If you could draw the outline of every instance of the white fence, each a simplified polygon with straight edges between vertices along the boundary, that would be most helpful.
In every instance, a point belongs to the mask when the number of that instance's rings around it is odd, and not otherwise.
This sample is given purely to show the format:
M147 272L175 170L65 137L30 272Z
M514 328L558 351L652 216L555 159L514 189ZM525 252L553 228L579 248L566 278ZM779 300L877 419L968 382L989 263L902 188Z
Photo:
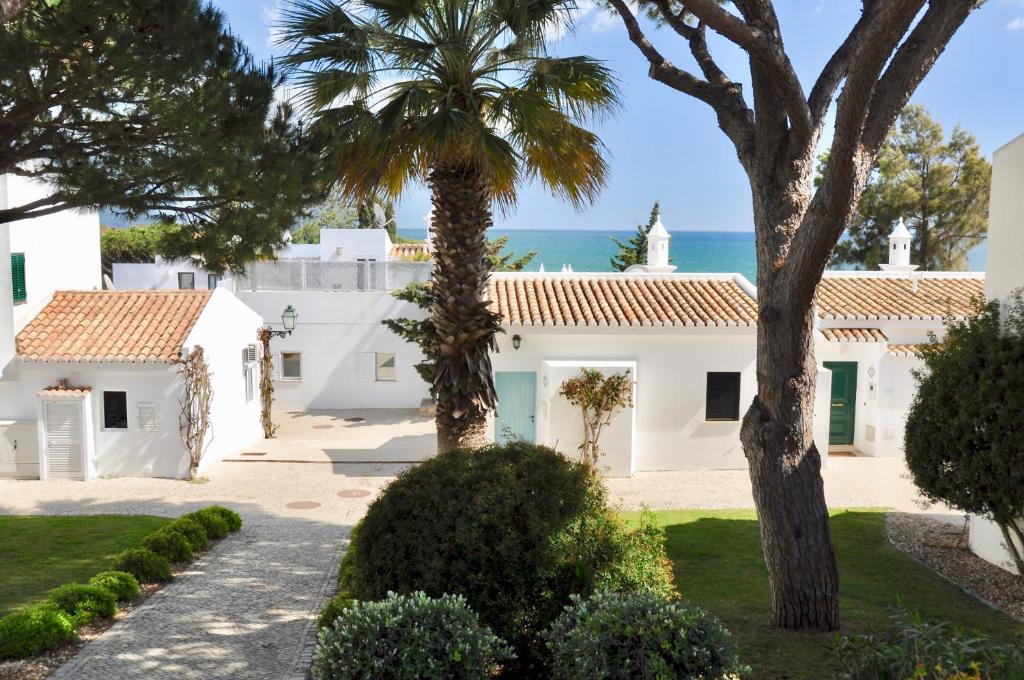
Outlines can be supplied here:
M428 281L431 270L431 262L369 261L345 262L324 262L312 260L281 260L276 262L256 263L249 266L245 275L236 277L233 289L243 291L383 291L400 289L411 283Z

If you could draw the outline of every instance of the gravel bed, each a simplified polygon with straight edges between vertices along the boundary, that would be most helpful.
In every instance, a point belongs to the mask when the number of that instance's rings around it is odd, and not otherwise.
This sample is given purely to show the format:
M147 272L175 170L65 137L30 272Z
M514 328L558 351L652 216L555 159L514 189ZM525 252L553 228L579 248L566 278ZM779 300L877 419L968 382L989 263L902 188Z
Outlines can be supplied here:
M918 514L893 512L887 514L887 530L890 540L900 549L914 557L967 592L1024 623L1024 579L998 567L971 553L966 547L966 532L959 526Z

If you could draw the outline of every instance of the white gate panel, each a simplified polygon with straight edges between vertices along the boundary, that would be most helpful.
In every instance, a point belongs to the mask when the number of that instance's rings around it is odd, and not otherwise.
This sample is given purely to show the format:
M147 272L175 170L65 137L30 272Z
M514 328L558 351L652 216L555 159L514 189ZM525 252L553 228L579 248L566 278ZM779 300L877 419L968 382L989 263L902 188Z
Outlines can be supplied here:
M83 417L81 401L77 400L44 401L45 454L47 477L53 478L84 479L83 460L84 443L83 438Z

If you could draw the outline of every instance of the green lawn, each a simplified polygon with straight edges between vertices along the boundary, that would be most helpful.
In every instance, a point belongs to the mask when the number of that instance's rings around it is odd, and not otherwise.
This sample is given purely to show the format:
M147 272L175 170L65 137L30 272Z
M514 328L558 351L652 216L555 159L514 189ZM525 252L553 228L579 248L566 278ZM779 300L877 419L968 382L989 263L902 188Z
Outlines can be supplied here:
M678 589L686 601L706 609L719 617L735 636L744 661L753 667L757 679L817 679L831 677L834 661L831 649L833 635L792 633L775 630L769 624L768 585L753 511L697 511L666 511L655 513L659 524L666 530L668 554L674 563ZM973 599L893 547L884 534L884 512L874 511L835 511L832 517L833 538L838 557L841 583L840 596L844 633L858 632L886 622L886 608L899 601L933 621L949 621L1008 640L1024 627Z
M142 538L170 520L154 516L97 515L93 516L0 516L0 616L22 605L41 599L52 588L67 582L85 582L93 575L108 568L111 558L123 549L139 547Z

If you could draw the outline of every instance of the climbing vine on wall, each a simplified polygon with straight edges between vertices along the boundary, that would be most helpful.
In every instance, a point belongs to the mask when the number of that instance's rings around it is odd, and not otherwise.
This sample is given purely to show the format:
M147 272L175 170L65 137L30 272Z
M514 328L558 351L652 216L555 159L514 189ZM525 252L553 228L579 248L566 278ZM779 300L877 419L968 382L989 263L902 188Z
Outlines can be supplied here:
M207 436L210 425L210 410L212 402L213 391L210 379L211 375L202 347L197 344L179 364L179 371L183 384L182 396L180 400L179 427L180 436L189 456L189 478L193 480L197 478L200 461L208 445Z
M279 426L273 424L271 414L274 388L273 381L273 362L270 350L270 330L262 327L258 332L258 338L262 349L261 360L260 384L261 412L261 421L265 439L273 439Z

